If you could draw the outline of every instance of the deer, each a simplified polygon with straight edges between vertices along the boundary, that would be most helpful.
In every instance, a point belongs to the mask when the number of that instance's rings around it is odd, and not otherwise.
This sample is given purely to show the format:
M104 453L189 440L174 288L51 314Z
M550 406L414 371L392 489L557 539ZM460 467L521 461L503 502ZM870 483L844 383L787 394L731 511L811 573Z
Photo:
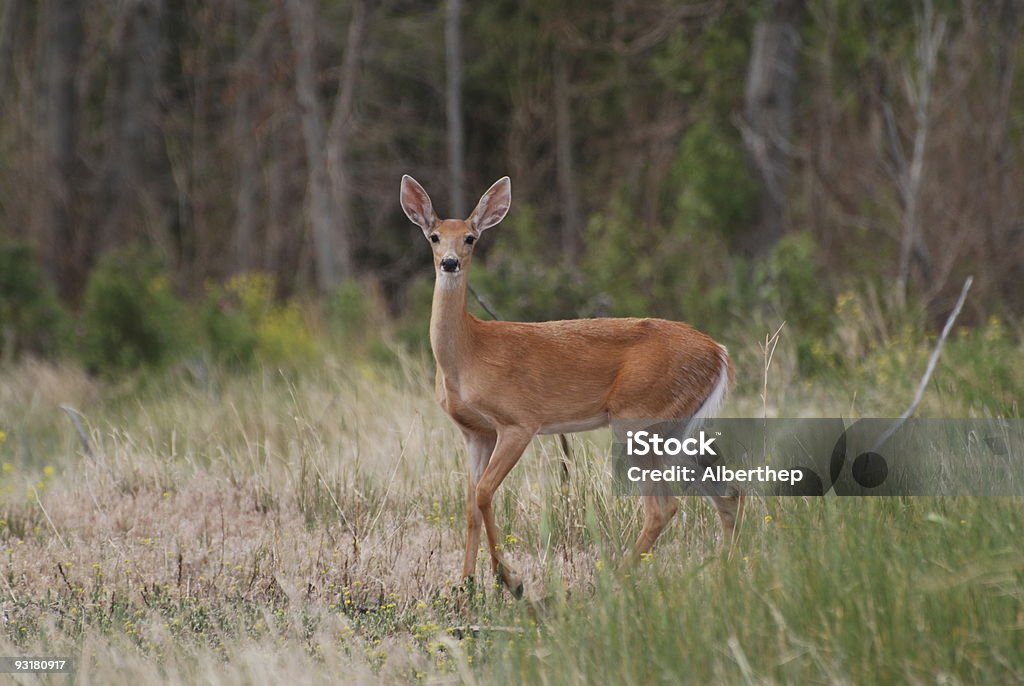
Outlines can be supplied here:
M479 237L504 219L511 205L511 182L508 175L498 180L484 193L467 219L439 219L427 191L411 176L403 175L399 201L407 218L421 229L432 250L435 279L428 335L436 364L435 387L437 401L463 434L468 460L466 499L466 540L462 571L463 582L473 583L482 528L487 540L492 573L516 598L523 596L523 582L506 561L492 510L496 492L535 436L587 431L609 425L612 421L652 418L687 418L689 427L718 413L736 376L726 347L686 323L652 318L600 318L537 322L490 321L477 318L467 308L468 272ZM651 491L642 492L644 514L641 533L623 563L625 569L648 553L679 507L675 496ZM742 510L743 494L731 487L723 494L705 494L716 508L726 538L731 541Z

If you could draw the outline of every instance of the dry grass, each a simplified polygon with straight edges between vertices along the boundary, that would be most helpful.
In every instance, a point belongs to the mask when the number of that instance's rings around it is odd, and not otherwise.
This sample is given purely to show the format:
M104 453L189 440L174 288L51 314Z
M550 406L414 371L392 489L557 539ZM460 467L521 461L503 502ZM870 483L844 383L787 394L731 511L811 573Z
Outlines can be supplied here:
M463 546L463 450L460 436L434 402L430 364L401 356L392 368L335 360L305 372L234 375L188 367L110 385L91 380L75 368L29 361L0 371L0 464L0 554L1 654L80 654L79 683L318 683L428 680L473 682L531 670L537 678L585 682L608 668L583 655L547 668L543 656L573 631L630 631L610 600L596 602L611 588L605 574L639 530L637 502L612 496L607 433L599 432L573 437L577 459L565 491L558 480L558 446L550 439L536 441L500 493L496 514L512 558L524 572L531 594L559 596L567 634L537 630L520 605L486 582L472 593L456 588ZM683 499L684 523L669 528L639 586L658 592L635 601L653 613L665 602L663 579L705 588L709 598L759 592L734 573L740 557L756 578L755 557L780 563L773 575L801 565L776 559L771 546L804 545L774 527L781 518L797 529L823 531L820 511L797 500L754 506L745 526L751 542L729 559L718 546L717 524L709 508L694 499ZM769 411L821 415L848 409L796 380L794 359L783 344L772 366L772 381L787 392L770 394ZM86 458L66 417L56 408L65 402L85 415L96 460ZM734 398L731 414L761 414L756 385ZM737 676L716 661L701 672L710 678ZM572 625L590 609L608 625ZM836 658L826 666L838 675L855 673ZM870 515L875 524L893 515L886 510ZM483 624L480 634L454 629ZM738 355L757 359L754 346Z
M3 478L3 544L8 652L23 653L27 646L99 646L153 681L169 661L208 659L207 667L229 683L263 671L271 646L279 669L302 662L304 674L335 674L324 647L343 645L345 664L377 675L382 667L408 675L452 668L452 650L424 647L444 628L469 620L456 585L463 541L463 471L461 438L432 400L431 371L417 362L394 370L332 364L311 374L197 377L186 371L124 387L99 388L75 370L30 362L6 372L3 388L4 426L9 427L1 455L9 467ZM499 510L508 526L527 523L532 530L554 474L555 445L537 442ZM566 531L566 545L552 544L543 557L521 556L527 577L539 590L552 559L559 558L558 572L573 584L592 576L597 550L577 550L580 535ZM86 414L96 461L87 460L58 405L68 401ZM580 514L578 500L600 485L598 473L588 471L577 495L569 494L556 518ZM583 452L602 452L589 441L576 443ZM94 668L109 676L99 659Z

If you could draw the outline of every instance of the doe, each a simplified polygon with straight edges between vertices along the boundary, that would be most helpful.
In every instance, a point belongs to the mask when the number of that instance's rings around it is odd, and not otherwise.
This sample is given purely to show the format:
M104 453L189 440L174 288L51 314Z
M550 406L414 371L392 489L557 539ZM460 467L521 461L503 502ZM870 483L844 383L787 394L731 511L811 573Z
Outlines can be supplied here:
M468 529L462 573L465 580L474 575L482 525L487 538L492 570L515 596L522 595L522 583L504 559L492 507L494 494L535 435L585 431L608 425L611 421L676 418L707 419L718 411L734 378L733 366L725 347L687 324L660 319L602 318L528 323L480 320L467 311L467 274L476 242L482 233L502 221L511 205L511 183L507 175L491 185L467 219L439 219L423 186L406 174L401 181L401 205L408 218L421 228L431 245L436 276L430 322L430 342L437 366L436 397L464 435L469 461L466 501ZM643 493L644 527L625 563L634 562L649 551L678 508L675 497L651 492ZM710 495L727 536L731 538L742 508L742 495L730 490L728 495Z

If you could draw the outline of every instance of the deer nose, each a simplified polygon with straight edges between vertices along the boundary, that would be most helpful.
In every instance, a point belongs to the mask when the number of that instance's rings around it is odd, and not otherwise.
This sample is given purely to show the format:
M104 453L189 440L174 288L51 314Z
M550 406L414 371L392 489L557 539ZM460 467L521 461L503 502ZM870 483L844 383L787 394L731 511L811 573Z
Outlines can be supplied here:
M448 272L455 272L459 267L459 258L450 255L445 257L440 261L440 265L443 271Z

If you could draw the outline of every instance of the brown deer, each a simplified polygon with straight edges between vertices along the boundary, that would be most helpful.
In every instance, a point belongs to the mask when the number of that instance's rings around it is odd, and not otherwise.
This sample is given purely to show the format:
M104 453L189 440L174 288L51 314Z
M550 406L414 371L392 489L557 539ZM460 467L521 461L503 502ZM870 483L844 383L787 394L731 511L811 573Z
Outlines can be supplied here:
M735 375L726 348L685 323L659 319L603 318L528 323L480 320L467 311L467 274L477 239L505 217L511 202L511 180L505 176L490 187L467 219L438 219L428 194L418 182L406 174L401 183L401 205L408 218L422 229L432 249L436 276L430 323L430 342L437 365L436 398L463 433L468 451L467 518L468 530L462 574L467 580L475 574L481 522L486 533L492 570L516 597L522 594L522 583L505 562L492 509L494 494L535 435L593 430L616 420L642 420L648 418L686 418L692 423L713 416L722 404ZM632 563L649 550L679 507L674 496L644 493L644 526L626 563ZM728 537L732 535L742 508L742 495L710 495Z

